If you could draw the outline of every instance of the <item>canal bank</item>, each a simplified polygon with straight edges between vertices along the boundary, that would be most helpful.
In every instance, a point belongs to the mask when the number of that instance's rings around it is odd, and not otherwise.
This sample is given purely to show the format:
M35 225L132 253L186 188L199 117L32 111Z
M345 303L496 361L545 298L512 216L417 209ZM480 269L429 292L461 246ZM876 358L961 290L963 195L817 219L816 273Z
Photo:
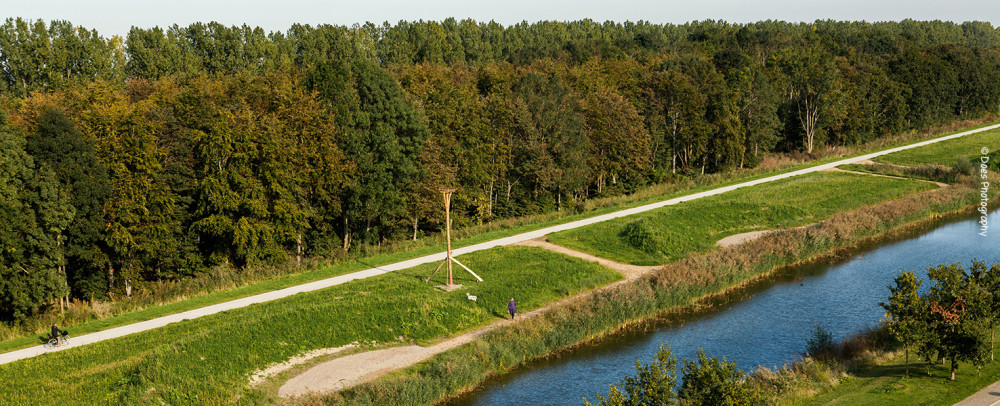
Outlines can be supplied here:
M634 373L634 361L651 362L661 345L670 347L675 357L693 359L701 348L710 356L725 357L748 372L754 372L760 366L774 370L800 360L817 326L832 334L835 343L878 326L884 311L877 303L887 300L888 288L901 270L914 271L926 283L928 266L961 262L967 266L973 257L993 264L1000 260L1000 235L994 234L981 237L978 233L978 214L939 221L914 230L904 238L859 248L856 253L800 266L784 268L757 282L708 302L702 311L668 317L597 340L556 357L530 362L508 374L488 380L476 390L460 397L448 404L482 406L516 404L579 405L581 395L594 400L596 393L606 393L609 386ZM1000 210L989 215L992 222L1000 221Z
M591 295L585 300L572 301L553 309L542 316L499 329L470 344L439 355L430 360L377 381L321 398L325 401L345 403L366 402L362 399L378 399L396 403L432 403L473 388L490 376L503 374L534 359L559 355L568 349L666 314L683 314L703 306L703 299L745 286L784 266L816 260L852 250L861 245L888 239L940 217L962 211L973 204L973 191L963 184L926 192L836 215L814 227L781 231L739 247L714 250L669 265L654 275Z

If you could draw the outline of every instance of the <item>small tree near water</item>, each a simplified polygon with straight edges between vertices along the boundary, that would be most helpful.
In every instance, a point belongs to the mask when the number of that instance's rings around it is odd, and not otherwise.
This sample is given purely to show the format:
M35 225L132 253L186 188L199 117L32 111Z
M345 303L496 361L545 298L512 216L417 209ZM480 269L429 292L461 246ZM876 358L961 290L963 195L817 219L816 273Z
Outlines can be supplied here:
M947 266L943 265L929 269L929 277L934 283L926 297L929 304L929 334L923 345L925 353L935 353L939 359L945 359L951 362L951 380L955 380L955 372L960 361L967 361L979 366L985 364L987 348L986 327L982 314L982 288L972 280L958 264Z
M744 405L748 406L765 404L763 397L758 389L734 363L707 357L703 350L699 350L697 360L683 360L683 381L678 392L677 377L677 360L671 353L670 348L661 346L653 362L647 365L636 362L636 376L627 377L617 385L611 385L608 396L597 395L598 405L607 406L656 405L727 405L731 406ZM584 398L585 405L592 405L588 400Z
M678 360L673 356L670 348L661 346L653 362L645 365L638 361L635 362L636 375L627 377L617 385L610 385L610 391L606 398L599 394L597 395L598 405L607 406L648 405L678 405L678 400L675 392ZM584 398L585 405L592 405L588 400Z
M919 292L922 282L916 278L913 272L901 272L895 279L895 286L889 286L890 294L888 303L878 304L885 309L887 318L886 327L902 345L905 353L905 366L906 376L909 377L909 354L911 347L923 340L927 332L927 318L929 310L927 301L920 297Z
M761 393L742 370L738 369L735 363L713 357L709 359L703 350L699 350L697 360L685 360L683 370L683 382L679 391L679 397L683 404L698 405L759 405L764 403Z
M832 358L836 349L836 346L833 340L832 334L821 326L818 324L814 326L812 337L807 340L807 353L814 358L820 360Z
M982 294L978 296L981 300L977 309L982 313L981 316L988 327L990 332L990 360L994 361L994 353L995 331L997 322L1000 317L1000 263L987 267L983 261L979 261L974 259L972 265L969 269L969 276L972 280L980 289Z

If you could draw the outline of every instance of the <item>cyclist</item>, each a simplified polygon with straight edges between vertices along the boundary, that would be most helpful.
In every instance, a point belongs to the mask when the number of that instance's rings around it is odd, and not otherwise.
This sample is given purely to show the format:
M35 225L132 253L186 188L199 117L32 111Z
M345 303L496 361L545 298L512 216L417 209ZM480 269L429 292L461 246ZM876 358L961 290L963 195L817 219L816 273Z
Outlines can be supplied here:
M67 332L58 328L56 324L51 325L51 338L53 338L57 340L57 345L61 346L62 342L62 336L67 334Z

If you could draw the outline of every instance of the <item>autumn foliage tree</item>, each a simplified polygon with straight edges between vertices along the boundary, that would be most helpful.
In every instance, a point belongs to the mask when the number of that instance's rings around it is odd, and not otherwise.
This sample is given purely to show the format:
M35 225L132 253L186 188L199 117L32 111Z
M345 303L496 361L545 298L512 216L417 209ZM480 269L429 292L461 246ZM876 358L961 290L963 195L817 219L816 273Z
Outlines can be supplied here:
M909 377L909 359L910 349L926 338L928 324L927 319L930 310L928 304L920 295L922 281L918 279L913 272L902 272L895 279L895 285L889 286L890 294L888 301L879 305L885 309L888 319L886 326L902 345L905 353L904 357L906 376Z

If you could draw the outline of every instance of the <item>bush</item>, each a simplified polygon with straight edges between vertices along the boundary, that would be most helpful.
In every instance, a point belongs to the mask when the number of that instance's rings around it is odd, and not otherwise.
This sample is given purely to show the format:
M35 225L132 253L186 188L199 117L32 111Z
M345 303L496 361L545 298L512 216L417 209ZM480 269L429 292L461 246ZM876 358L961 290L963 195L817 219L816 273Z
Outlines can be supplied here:
M764 401L760 391L744 372L738 369L735 363L714 357L708 358L703 350L699 350L697 361L684 361L683 374L683 383L679 391L679 397L683 404L700 405L763 405Z
M807 353L818 360L824 360L833 358L836 354L836 346L833 340L831 333L826 330L821 326L817 324L815 325L813 335L807 342Z
M634 248L650 253L654 253L659 251L659 235L650 225L648 220L644 219L640 219L626 224L619 233L619 238L626 243Z
M635 365L637 375L627 377L617 385L611 385L608 396L597 395L598 405L607 406L646 405L763 405L764 399L755 382L733 363L713 357L708 358L703 350L699 350L697 360L683 360L683 381L678 391L676 375L678 360L672 355L670 347L661 346L653 362L645 365L637 361ZM590 405L588 400L584 398L585 404Z
M952 168L958 173L966 175L972 174L975 169L975 165L973 164L971 159L966 157L957 157L956 163Z

